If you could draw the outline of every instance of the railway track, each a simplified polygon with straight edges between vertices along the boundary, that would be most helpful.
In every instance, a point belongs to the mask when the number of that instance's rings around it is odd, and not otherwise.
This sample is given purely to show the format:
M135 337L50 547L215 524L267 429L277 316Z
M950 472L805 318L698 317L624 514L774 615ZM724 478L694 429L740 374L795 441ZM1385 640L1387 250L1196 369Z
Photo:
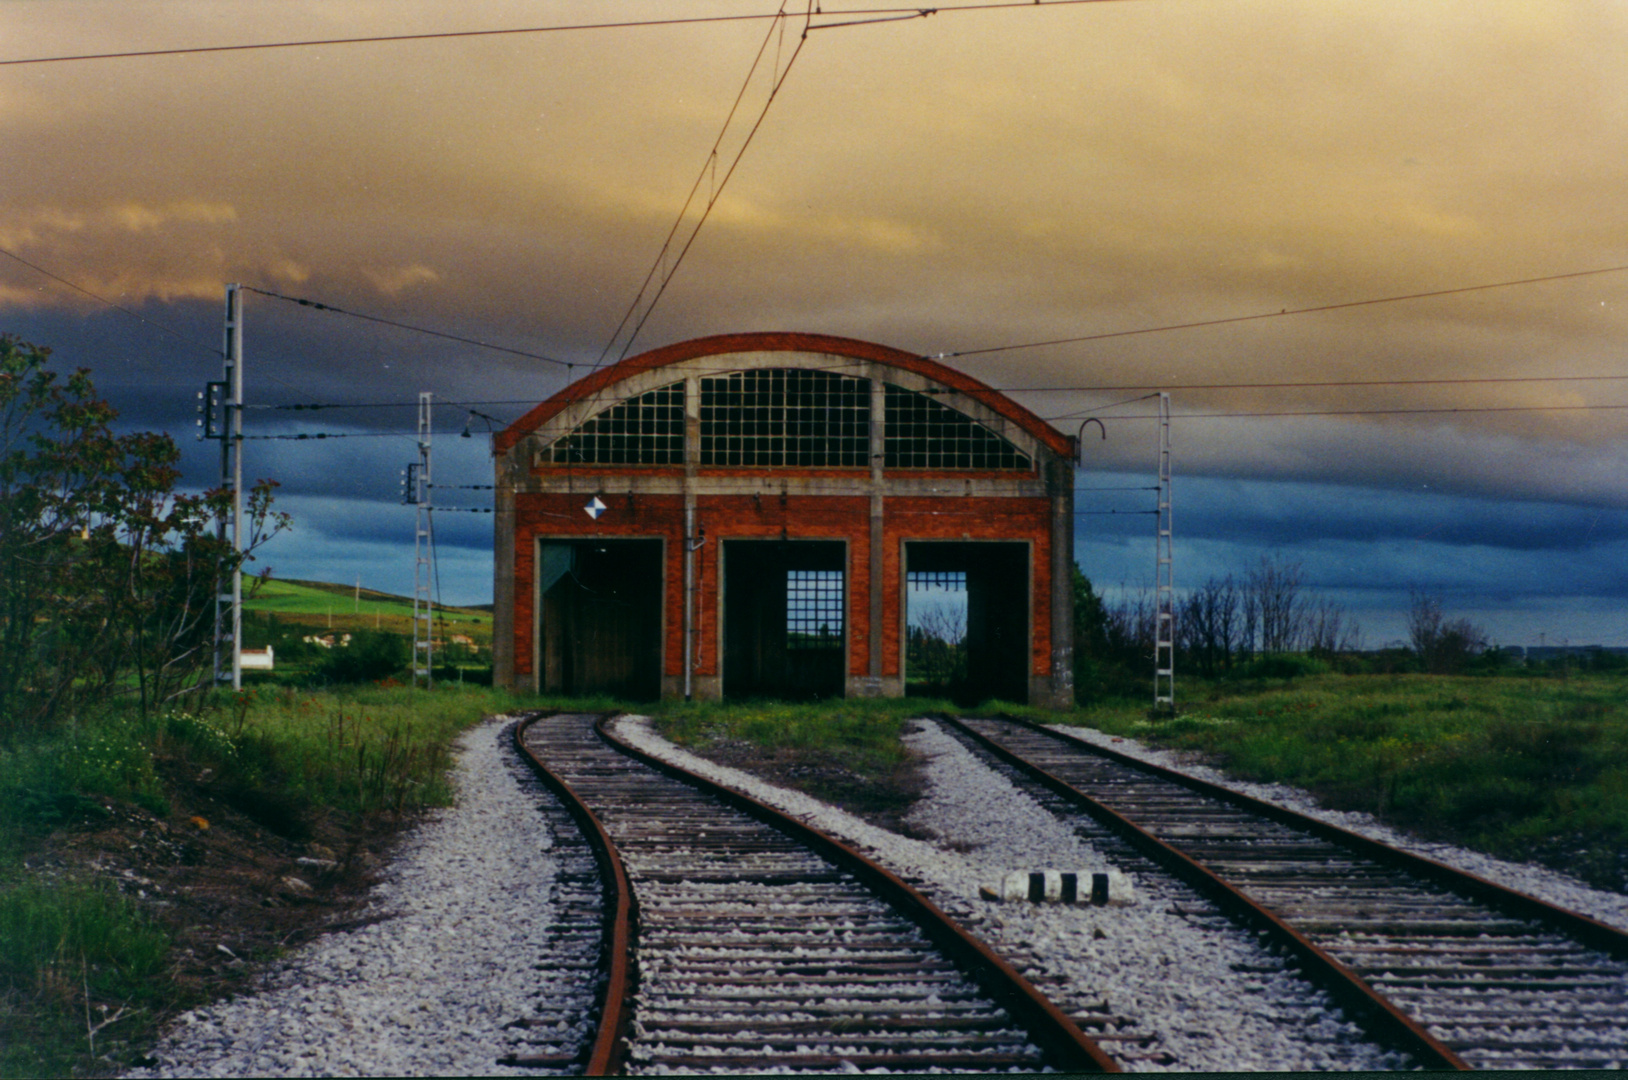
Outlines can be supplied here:
M1183 879L1231 917L1268 936L1380 1040L1406 1052L1425 1068L1503 1069L1621 1068L1628 1060L1628 933L1468 874L1304 816L1028 723L1014 720L948 720L968 741L1085 811L1143 856Z
M848 847L749 798L644 756L615 738L600 715L556 714L532 718L517 727L516 744L565 802L594 847L605 889L602 962L606 975L597 998L597 1036L579 1053L581 1070L593 1075L622 1071L834 1072L853 1068L901 1071L1118 1071L1113 1061L1065 1015L984 945L969 937L910 886ZM511 1054L502 1064L559 1069L561 1053Z

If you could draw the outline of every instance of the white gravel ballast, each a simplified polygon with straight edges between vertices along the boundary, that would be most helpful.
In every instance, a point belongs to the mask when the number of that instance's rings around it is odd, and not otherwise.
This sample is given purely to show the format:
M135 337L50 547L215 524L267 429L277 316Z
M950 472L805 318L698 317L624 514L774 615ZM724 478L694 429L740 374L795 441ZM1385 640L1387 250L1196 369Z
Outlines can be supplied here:
M520 764L505 738L508 720L498 716L462 735L455 775L458 805L434 814L407 837L369 902L368 913L388 916L361 929L324 935L266 974L263 991L190 1011L178 1018L154 1053L160 1064L130 1075L235 1077L323 1075L535 1075L535 1071L499 1068L494 1062L526 1037L504 1026L571 993L571 972L537 968L548 956L551 926L556 923L559 864L538 803L552 798Z
M736 788L849 842L922 889L934 902L981 937L1071 1014L1106 1011L1134 1022L1103 1043L1129 1069L1171 1069L1185 1071L1384 1070L1408 1067L1408 1058L1371 1043L1316 990L1290 971L1282 958L1260 947L1254 937L1217 918L1192 917L1207 907L1180 883L1149 878L1135 881L1136 904L1123 907L989 902L979 898L979 889L1016 870L1109 868L1108 860L1070 826L1020 791L930 721L920 721L906 742L925 758L929 792L911 813L911 824L940 840L931 843L900 836L809 797L692 755L656 735L644 717L618 720L618 734L646 751Z

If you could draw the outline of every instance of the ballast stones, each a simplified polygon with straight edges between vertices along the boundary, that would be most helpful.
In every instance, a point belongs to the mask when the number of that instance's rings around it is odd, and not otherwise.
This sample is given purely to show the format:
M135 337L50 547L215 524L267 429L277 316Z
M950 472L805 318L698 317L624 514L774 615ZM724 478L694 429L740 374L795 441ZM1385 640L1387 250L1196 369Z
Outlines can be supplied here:
M987 900L1126 906L1135 902L1134 889L1130 878L1120 870L1111 869L1103 871L1016 871L1005 875L998 886L980 886L980 896Z

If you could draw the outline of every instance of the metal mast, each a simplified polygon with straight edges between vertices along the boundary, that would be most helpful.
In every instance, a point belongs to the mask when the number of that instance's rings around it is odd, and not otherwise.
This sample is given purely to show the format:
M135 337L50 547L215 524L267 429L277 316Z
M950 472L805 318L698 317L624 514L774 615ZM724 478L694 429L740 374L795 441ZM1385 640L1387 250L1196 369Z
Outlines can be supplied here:
M432 615L433 545L431 515L431 428L432 392L420 392L418 408L418 460L409 471L410 500L416 504L415 551L415 582L413 624L413 682L416 687L421 677L426 690L432 683Z
M243 498L242 493L242 300L239 284L226 285L223 379L207 386L205 435L219 438L221 445L220 488L230 496L228 515L217 518L217 539L230 545L231 570L227 571L225 558L217 568L214 643L214 683L230 683L234 691L241 689L241 575ZM220 407L220 424L214 424L216 404Z
M1156 544L1156 636L1154 702L1154 710L1174 713L1174 600L1172 546L1170 412L1170 395L1162 391L1159 395L1159 431L1158 498Z

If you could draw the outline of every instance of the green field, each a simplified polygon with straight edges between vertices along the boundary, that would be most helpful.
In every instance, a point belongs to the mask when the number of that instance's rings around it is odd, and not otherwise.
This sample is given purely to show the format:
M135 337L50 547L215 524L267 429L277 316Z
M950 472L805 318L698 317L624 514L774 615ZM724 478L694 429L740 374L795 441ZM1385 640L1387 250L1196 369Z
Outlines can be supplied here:
M350 586L308 581L269 579L259 585L244 605L246 620L246 641L252 648L268 644L276 636L265 631L274 626L307 628L314 633L380 630L409 635L412 631L413 602L411 598ZM491 612L474 607L435 607L436 633L468 635L481 650L490 648L492 617Z

